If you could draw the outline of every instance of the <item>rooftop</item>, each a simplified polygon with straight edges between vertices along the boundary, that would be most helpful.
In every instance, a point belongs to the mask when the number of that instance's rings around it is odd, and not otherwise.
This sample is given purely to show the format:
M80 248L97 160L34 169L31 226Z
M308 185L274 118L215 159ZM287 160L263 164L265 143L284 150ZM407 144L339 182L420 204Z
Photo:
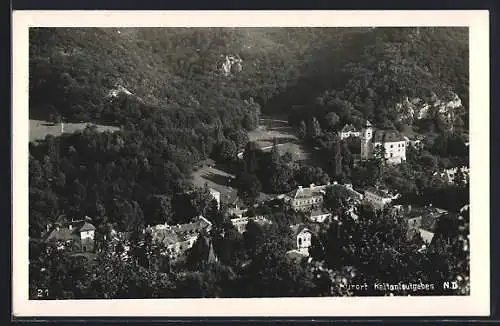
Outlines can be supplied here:
M436 221L442 216L443 216L449 213L445 210L440 209L438 208L432 207L426 206L428 207L422 207L411 209L405 213L404 217L407 219L416 218L420 217L421 219L420 224L420 228L429 231L434 231Z
M315 209L312 210L310 215L313 217L315 216L327 214L331 214L326 208L322 207Z
M294 199L303 198L309 198L317 196L323 196L325 189L328 185L317 186L313 184L308 187L304 187L300 186L296 189L289 193L288 196Z
M335 184L331 186L334 187L338 189L344 194L348 197L352 198L356 200L361 200L363 197L363 195L355 190L353 189L351 185L347 185Z
M291 225L290 228L292 232L292 235L295 237L299 234L304 231L311 232L304 224L294 224L296 225Z
M92 231L96 228L90 223L84 220L73 221L69 222L59 219L55 226L50 230L46 236L45 241L64 241L81 239L79 233L86 231Z
M345 133L350 132L357 132L358 130L351 124L346 124L341 130L341 132Z
M388 192L383 190L372 187L370 187L366 189L365 192L366 193L368 192L376 195L383 198L391 199L392 197Z
M424 241L424 242L428 244L433 241L432 240L434 236L434 232L428 231L422 228L420 228L419 231L420 235Z
M376 142L380 143L393 142L398 142L403 141L405 140L402 134L395 130L377 130L374 132L373 141Z
M147 228L147 231L151 233L153 239L161 242L167 245L173 244L179 242L186 241L193 236L197 236L199 232L211 226L210 222L204 218L200 216L193 222L184 224L172 225L168 225L162 224Z

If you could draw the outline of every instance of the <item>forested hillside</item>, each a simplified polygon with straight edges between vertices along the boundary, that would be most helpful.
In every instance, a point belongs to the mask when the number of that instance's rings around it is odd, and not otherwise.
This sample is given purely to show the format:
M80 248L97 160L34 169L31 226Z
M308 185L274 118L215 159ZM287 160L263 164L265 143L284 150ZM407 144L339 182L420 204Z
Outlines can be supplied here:
M260 112L286 114L294 125L315 115L323 127L335 112L337 128L345 122L361 123L362 119L373 119L375 123L392 125L411 124L398 107L407 98L428 103L434 98L445 102L457 94L463 105L446 122L436 114L425 118L445 130L462 117L462 125L467 123L468 99L468 30L460 28L203 28L32 28L30 32L30 117L36 119L92 122L118 126L122 131L102 134L89 130L60 138L51 138L45 143L30 147L30 215L40 227L59 214L74 211L74 202L79 202L80 214L110 214L114 198L119 198L130 211L144 210L153 195L171 197L175 192L186 190L186 182L194 163L209 157L231 142L240 151L245 145L240 132L255 129ZM238 57L238 63L223 67L229 57Z

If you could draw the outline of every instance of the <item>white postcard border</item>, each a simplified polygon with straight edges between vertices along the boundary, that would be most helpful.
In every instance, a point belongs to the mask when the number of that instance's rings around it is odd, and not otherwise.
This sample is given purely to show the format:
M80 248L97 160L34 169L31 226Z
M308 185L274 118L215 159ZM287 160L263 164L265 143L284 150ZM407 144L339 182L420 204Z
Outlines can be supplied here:
M170 12L154 11L16 11L13 15L13 120L12 151L13 231L13 314L18 317L25 316L141 316L145 317L214 316L279 316L284 317L323 316L486 316L490 314L489 192L489 19L487 10L454 11L231 11L174 11ZM320 26L324 27L389 26L469 26L470 36L470 116L471 256L471 295L464 297L366 297L344 298L283 298L261 299L180 299L110 300L70 300L48 301L28 300L28 187L28 159L29 129L28 106L28 30L29 26L48 27L105 27L258 26Z

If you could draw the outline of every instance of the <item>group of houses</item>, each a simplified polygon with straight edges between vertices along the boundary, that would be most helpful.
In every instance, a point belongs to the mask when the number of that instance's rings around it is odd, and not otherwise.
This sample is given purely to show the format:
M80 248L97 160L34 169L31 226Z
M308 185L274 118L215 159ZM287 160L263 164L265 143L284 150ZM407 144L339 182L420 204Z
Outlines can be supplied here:
M353 189L352 185L346 184L345 185L334 182L333 184L319 185L311 184L309 187L299 186L289 193L279 196L288 207L296 211L307 213L309 222L316 223L325 223L337 220L337 216L332 216L332 213L324 209L323 204L324 196L328 187L339 189L349 204L348 211L354 220L358 218L356 208L360 203L365 203L372 206L376 210L382 210L385 208L392 208L400 213L403 218L408 222L408 237L414 236L418 232L426 245L430 244L434 237L434 231L437 219L449 212L431 206L427 207L421 207L413 209L409 206L404 208L398 205L392 206L393 201L400 196L397 194L392 194L387 190L371 187L364 189L363 193ZM308 252L314 232L310 225L304 224L291 225L293 237L294 236L295 247L287 253L293 256L308 256Z
M300 257L307 256L314 231L309 225L328 223L337 220L337 216L332 216L332 212L326 210L323 204L326 191L330 188L336 189L344 198L349 205L348 210L354 220L358 218L356 209L360 203L367 203L377 210L381 210L389 206L401 213L408 223L409 237L418 232L426 244L431 243L434 236L435 223L439 217L447 213L446 211L431 207L411 209L411 207L391 206L391 202L399 197L381 188L369 187L361 191L355 189L349 184L341 184L334 182L320 185L299 186L291 192L277 196L289 209L306 214L309 226L305 224L292 225L291 229L294 237L295 247L288 253ZM208 233L212 227L212 223L203 216L197 216L188 223L175 225L161 224L147 227L142 231L151 235L152 241L162 244L164 249L163 254L169 257L171 261L175 261L185 256L186 252L192 247L201 233ZM89 217L79 220L70 220L62 218L52 225L47 227L45 241L56 243L58 249L70 248L73 252L93 252L95 248L95 228ZM229 210L231 221L239 233L243 233L248 223L252 221L263 226L273 223L264 216L245 216L247 210L236 207ZM388 157L397 160L404 160L404 147L398 146L405 142L399 138L385 138L388 136L370 136L371 131L365 129L362 133L362 139L372 139L372 144L379 145L379 140L384 139L386 148L392 149L392 145L397 145ZM220 209L221 193L211 188L210 193ZM356 134L356 130L343 130L345 136L349 131L351 136ZM112 238L118 238L117 232L112 232ZM209 251L213 253L211 242Z
M209 220L202 216L194 217L190 223L173 225L163 224L147 227L142 231L151 235L153 243L154 242L163 244L165 249L162 253L174 261L182 257L193 245L200 233L211 231L212 224ZM88 253L95 252L95 234L96 228L92 223L92 219L88 217L79 220L69 219L62 214L55 223L48 225L45 233L41 239L45 242L55 244L56 248L60 250L65 249L75 253ZM110 240L125 240L121 242L127 243L128 237L126 232L118 232L112 229L109 235ZM210 193L217 204L220 209L220 192L210 188ZM129 248L125 244L123 256L126 256Z

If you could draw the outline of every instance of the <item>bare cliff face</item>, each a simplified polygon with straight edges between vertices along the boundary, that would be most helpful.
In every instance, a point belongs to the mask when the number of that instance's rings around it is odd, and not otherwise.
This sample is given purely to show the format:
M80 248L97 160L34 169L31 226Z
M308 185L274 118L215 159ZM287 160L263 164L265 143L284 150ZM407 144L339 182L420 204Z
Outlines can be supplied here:
M423 119L430 119L440 117L444 120L451 129L457 116L463 113L464 109L462 102L458 95L454 92L450 92L446 99L442 98L438 98L434 93L429 98L425 99L414 97L416 98L411 98L405 97L404 100L396 104L396 108L398 111L400 121L408 124L412 124L416 121Z

